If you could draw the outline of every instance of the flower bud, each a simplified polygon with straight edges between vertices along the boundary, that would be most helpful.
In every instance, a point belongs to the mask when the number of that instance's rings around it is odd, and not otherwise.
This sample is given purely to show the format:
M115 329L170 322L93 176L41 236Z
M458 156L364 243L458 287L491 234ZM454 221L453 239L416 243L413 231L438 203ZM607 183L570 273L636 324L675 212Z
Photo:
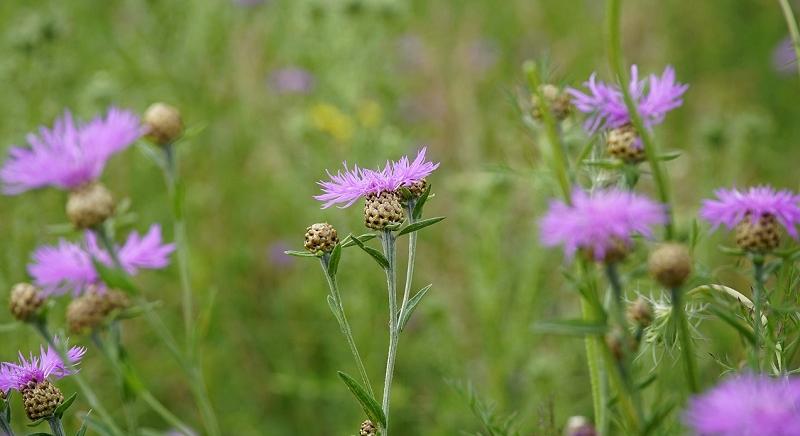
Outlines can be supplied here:
M567 436L596 436L596 431L589 420L585 417L581 416L573 416L568 419L564 434Z
M607 345L612 355L617 361L621 361L625 355L631 354L638 348L638 344L635 338L625 335L621 328L616 327L606 334L605 339Z
M387 191L383 191L377 194L371 193L366 196L365 209L364 207L365 226L372 229L379 230L383 230L386 226L403 223L404 218L404 214L399 195L395 192Z
M24 408L29 419L32 421L52 416L55 411L64 401L64 397L61 391L47 380L40 381L42 382L31 381L21 391L23 400Z
M652 324L654 316L652 307L646 299L640 296L640 297L628 306L627 313L628 319L637 326L641 328L646 328Z
M80 187L70 192L66 207L66 213L71 223L78 229L88 229L96 227L113 215L115 206L111 192L99 183L92 183Z
M317 223L308 227L305 234L304 247L310 252L315 253L322 252L326 253L331 252L339 241L337 232L333 226L327 223Z
M146 109L144 116L144 122L146 130L146 137L153 142L162 146L173 143L183 135L183 124L180 112L174 107L164 103L159 102L153 104Z
M740 223L735 227L735 236L737 245L741 248L748 251L759 253L766 253L771 251L778 247L780 243L780 228L776 218L774 215L767 213L755 220L749 212Z
M563 121L570 114L572 109L570 96L565 92L554 85L550 84L543 84L538 88L541 94L554 117L558 121ZM542 120L542 115L539 100L539 95L535 92L532 97L532 116L538 120Z
M692 272L692 261L688 249L685 245L677 243L664 243L651 252L648 263L651 275L662 285L669 288L675 288L681 286Z
M410 185L405 187L412 193L413 198L417 198L421 196L426 190L428 186L427 179L423 179L414 182Z
M359 436L377 436L377 429L373 423L369 420L365 420L361 425L360 429Z
M607 152L612 156L629 163L638 163L645 160L645 154L638 134L633 126L629 124L621 127L609 130L606 139Z
M33 320L37 315L45 300L40 290L31 284L25 283L19 283L14 285L11 291L9 301L9 308L12 315L15 319L25 322Z
M78 334L86 333L96 329L105 323L109 315L115 310L126 308L130 306L130 301L127 295L119 291L113 290L108 290L102 291L94 289L90 289L81 296L71 301L67 307L66 318L67 324L71 332Z

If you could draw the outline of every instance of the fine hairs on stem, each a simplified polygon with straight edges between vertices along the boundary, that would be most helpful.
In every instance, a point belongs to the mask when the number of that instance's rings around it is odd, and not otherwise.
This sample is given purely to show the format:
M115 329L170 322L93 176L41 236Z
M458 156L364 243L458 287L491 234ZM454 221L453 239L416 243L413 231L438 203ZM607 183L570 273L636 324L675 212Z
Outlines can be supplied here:
M383 231L380 237L384 254L388 262L385 271L387 283L389 315L389 347L387 356L382 405L383 412L386 417L386 425L383 432L383 436L388 436L389 432L390 407L391 391L394 368L399 337L399 314L397 306L396 283L396 249L395 245L396 239L392 231L387 229Z

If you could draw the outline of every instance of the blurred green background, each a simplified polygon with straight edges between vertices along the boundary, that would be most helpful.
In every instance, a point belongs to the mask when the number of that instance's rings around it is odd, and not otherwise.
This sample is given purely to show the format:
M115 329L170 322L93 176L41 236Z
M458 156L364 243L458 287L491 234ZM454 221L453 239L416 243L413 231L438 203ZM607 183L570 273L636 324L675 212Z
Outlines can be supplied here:
M336 376L336 370L356 371L325 300L326 286L317 262L284 257L283 249L300 249L306 225L327 220L343 234L363 232L361 208L320 210L315 182L345 161L371 167L428 145L431 158L443 163L431 179L436 196L426 207L427 216L448 215L446 222L421 233L415 288L435 284L401 339L393 400L393 420L397 435L450 435L481 430L457 384L469 383L502 414L516 413L521 434L555 434L570 415L592 414L582 341L532 333L533 321L579 316L577 294L563 283L560 252L540 248L535 221L556 191L542 163L536 139L523 125L516 101L523 79L519 67L525 59L546 59L554 82L577 86L595 70L609 79L605 50L603 1L595 0L436 1L352 0L41 1L0 2L0 150L24 142L25 134L70 109L86 119L114 104L141 112L155 100L179 106L189 127L199 132L181 143L179 154L185 180L193 282L201 306L216 292L202 360L225 435L344 435L356 433L363 414ZM734 0L642 0L625 2L623 24L625 58L649 74L674 64L679 80L691 84L684 105L655 130L661 147L685 152L668 166L676 199L678 222L685 234L701 200L716 187L763 182L796 189L800 132L797 76L774 65L773 52L787 34L777 2ZM25 267L33 247L59 239L52 225L64 222L64 194L51 189L15 197L3 197L0 209L0 296L14 283L27 279ZM386 300L382 273L363 253L347 250L340 268L343 299L373 382L382 378L386 347ZM139 231L158 221L169 230L170 208L159 169L136 147L113 159L102 180L121 198L130 199ZM182 417L198 422L184 379L141 319L126 322L125 341L152 391ZM177 331L181 330L177 269L138 276L150 299L165 301L161 313ZM90 347L83 369L112 411L120 407L118 390L100 354ZM743 279L723 266L731 261L713 254L723 235L701 242L697 256L711 267L704 273L734 285ZM17 351L38 348L39 340L27 327L10 325L2 334L0 360L11 360ZM274 75L283 68L303 68L314 80L307 92L282 92ZM702 341L700 356L707 352L741 353L735 340ZM665 376L651 395L669 395L671 373L680 374L668 356L660 367ZM163 431L167 426L140 404L141 421ZM701 363L708 386L720 370L706 359ZM649 281L631 286L650 294ZM67 393L75 388L66 380L60 384Z

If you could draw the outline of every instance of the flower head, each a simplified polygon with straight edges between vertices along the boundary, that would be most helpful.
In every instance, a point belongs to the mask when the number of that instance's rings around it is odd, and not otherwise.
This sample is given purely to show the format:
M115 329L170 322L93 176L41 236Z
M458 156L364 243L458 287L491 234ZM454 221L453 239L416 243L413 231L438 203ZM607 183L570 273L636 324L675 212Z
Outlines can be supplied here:
M724 224L728 229L732 229L746 218L754 222L765 216L772 216L783 226L792 237L797 238L798 234L796 227L800 220L800 196L788 190L777 191L769 186L752 187L745 191L734 189L720 189L715 192L717 199L704 200L699 216L712 224L714 228Z
M685 422L698 434L704 435L737 436L775 435L793 435L800 434L800 380L792 378L772 378L756 375L744 375L728 379L709 391L691 400L684 416Z
M112 259L107 251L99 246L95 234L86 231L84 245L61 240L57 246L43 246L34 251L31 262L28 266L28 272L46 295L60 295L70 291L75 295L80 295L91 285L100 285L100 278L92 259L110 267L114 265ZM141 269L161 269L169 264L169 256L175 249L174 244L163 244L160 225L153 225L143 237L137 232L132 232L124 244L116 249L120 262L127 273L133 275Z
M427 147L423 147L412 162L406 155L397 161L388 161L382 170L364 169L356 166L350 169L344 163L344 172L340 171L335 175L328 172L329 180L317 182L322 187L323 193L313 198L324 202L323 209L336 204L343 204L343 207L348 207L360 198L370 194L375 194L385 191L394 191L404 186L409 186L424 179L439 167L439 163L434 163L426 160Z
M271 86L277 93L284 94L307 94L311 92L315 85L315 78L309 71L298 67L288 67L274 70L268 79Z
M49 186L67 190L76 188L91 182L99 178L108 159L114 154L126 148L139 138L143 133L138 117L129 111L112 108L103 116L99 116L86 123L76 122L70 112L66 112L62 117L56 120L52 128L41 127L38 134L30 133L27 138L30 147L12 147L9 152L9 159L0 171L4 194L15 195L33 189Z
M646 127L651 127L662 122L667 112L682 105L682 96L689 86L675 81L675 70L668 65L660 77L653 74L644 79L640 80L638 76L638 67L632 64L630 81L628 85L628 89L641 117ZM617 128L631 123L631 118L624 100L622 92L618 85L605 83L597 80L595 72L584 85L588 88L588 94L573 88L568 89L568 93L572 95L574 106L579 110L590 115L586 122L585 127L588 131L594 132L601 128Z
M542 243L547 246L563 245L567 258L572 258L579 249L589 250L596 260L603 260L606 254L620 243L630 244L633 235L638 234L648 237L652 235L651 226L658 224L663 224L666 220L666 212L663 206L645 197L626 191L611 189L590 194L576 189L572 194L572 204L568 205L561 201L553 200L548 211L539 223Z
M27 358L20 352L18 362L0 362L0 390L7 392L12 389L21 391L31 382L39 383L52 378L59 379L74 373L71 367L79 363L87 350L82 347L72 347L67 351L68 365L63 361L54 349L49 346L45 348L41 346L39 355L30 354Z

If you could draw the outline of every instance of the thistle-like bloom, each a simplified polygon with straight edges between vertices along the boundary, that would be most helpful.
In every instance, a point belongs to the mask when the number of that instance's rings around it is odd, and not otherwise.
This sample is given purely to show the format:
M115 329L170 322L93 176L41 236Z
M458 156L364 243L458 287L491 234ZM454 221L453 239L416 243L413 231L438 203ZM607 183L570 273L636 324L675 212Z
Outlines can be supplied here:
M90 285L101 285L101 280L92 260L93 259L111 268L114 264L111 257L107 251L99 246L93 233L86 231L84 245L61 240L57 246L43 246L34 251L31 262L28 266L28 271L37 285L41 287L44 294L50 296L71 292L76 296L82 294ZM160 225L153 225L145 235L141 236L136 231L130 234L124 245L116 248L120 263L128 274L134 275L141 269L160 269L169 265L169 256L175 249L174 244L163 244Z
M284 94L307 94L311 92L315 85L315 78L309 71L298 67L289 67L276 70L270 75L269 82L272 88L279 93Z
M41 127L38 134L31 133L26 137L30 147L12 147L9 152L9 158L0 171L0 178L3 184L3 192L11 196L30 190L50 186L65 190L71 190L94 181L99 178L109 158L114 154L123 150L133 143L144 133L138 117L130 111L110 108L104 117L99 116L86 123L77 122L69 111L56 120L52 128Z
M424 179L439 167L439 163L434 163L426 160L427 147L423 147L412 162L406 155L398 161L388 161L382 170L365 169L356 166L349 170L345 162L343 173L341 170L334 175L328 171L329 180L317 182L322 187L323 193L313 198L324 202L323 209L336 204L340 204L347 208L360 198L370 194L375 194L385 191L393 191L405 186L410 186Z
M668 112L682 105L682 96L688 88L688 85L676 82L674 69L668 65L660 77L653 74L644 79L639 79L637 65L632 65L628 89L642 119L647 128L662 123ZM621 127L631 123L631 118L624 100L622 92L618 85L605 83L597 80L595 72L584 85L588 88L588 94L571 87L567 92L573 97L572 102L577 109L590 115L586 121L585 127L589 132L594 132L601 128L611 129Z
M684 416L685 423L700 435L737 436L755 436L762 435L787 436L800 434L800 380L793 378L779 378L775 379L758 375L744 375L728 379L709 391L691 400Z
M7 392L12 389L22 391L31 382L39 383L48 380L63 378L74 373L71 367L79 363L87 350L82 347L71 347L66 354L71 364L65 363L54 349L49 346L45 348L41 346L39 355L35 356L32 352L27 359L20 351L18 362L0 362L0 391Z
M700 211L700 216L713 225L714 230L721 225L725 225L728 229L732 229L747 218L753 223L765 216L773 216L787 231L794 238L798 237L796 226L800 223L800 196L788 190L777 191L773 188L768 186L752 187L745 191L740 191L736 189L720 189L715 192L717 199L705 200Z
M586 250L598 261L605 259L606 254L616 249L620 243L627 245L632 243L632 236L637 234L647 237L652 237L652 226L665 223L667 218L665 207L645 197L626 191L612 189L588 194L579 190L573 191L570 205L558 200L553 200L550 204L548 212L539 220L541 242L546 246L563 245L567 258L572 258L578 250Z

